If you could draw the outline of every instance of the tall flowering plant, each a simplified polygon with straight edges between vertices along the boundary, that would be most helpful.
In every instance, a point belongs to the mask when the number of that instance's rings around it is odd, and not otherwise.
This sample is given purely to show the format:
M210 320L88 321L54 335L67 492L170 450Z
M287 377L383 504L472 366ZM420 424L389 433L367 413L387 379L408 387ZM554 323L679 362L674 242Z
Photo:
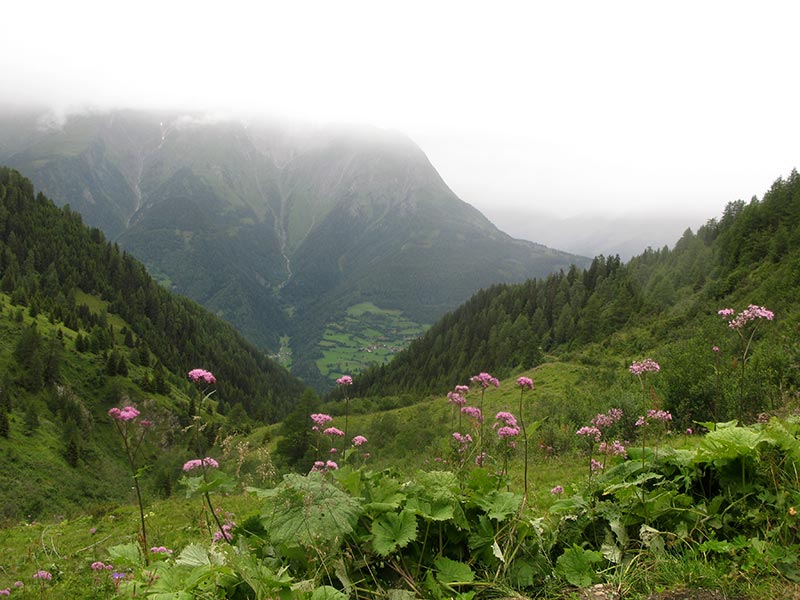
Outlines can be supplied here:
M345 444L344 453L347 449L348 439L347 435L348 427L349 399L348 389L353 383L353 378L349 375L343 375L335 381L340 387L345 399L345 417L344 436Z
M516 447L516 440L520 432L519 426L515 417L512 413L505 411L501 411L496 414L495 419L495 423L493 427L496 431L501 444L501 451L503 458L503 467L501 471L501 476L506 475L508 462L511 454Z
M231 535L232 523L227 522L223 524L213 506L210 497L210 491L230 492L234 490L235 484L227 475L219 470L219 463L211 457L207 457L200 459L193 459L186 462L183 466L183 470L186 474L180 482L187 487L187 498L198 494L203 497L212 517L217 525L218 530L212 534L212 541L226 541L230 543L232 539Z
M141 412L133 406L126 406L122 408L114 407L107 412L114 422L121 437L133 479L139 510L141 531L139 539L145 561L147 562L147 536L143 502L139 481L141 470L137 468L137 457L147 430L152 426L152 422L147 420L137 420Z
M524 448L524 493L523 498L527 500L528 492L528 438L525 426L523 411L523 397L526 390L534 390L534 383L532 379L524 376L517 379L517 384L520 388L519 411L518 409L520 427L522 431Z
M743 411L744 398L745 368L752 342L761 320L772 321L775 313L762 306L751 304L747 308L737 314L733 308L724 308L719 310L718 314L727 320L729 328L735 332L739 340L740 351L738 358L740 370L739 395L739 412Z
M646 381L648 373L658 373L660 370L660 365L655 361L649 358L639 361L634 361L629 367L629 371L638 378L642 390L643 408L643 414L642 419L647 414L648 408L648 393L652 391L646 385ZM645 457L646 439L645 430L642 430L642 467L644 470L645 464Z
M192 412L193 424L186 429L190 432L189 446L196 452L202 452L205 448L205 444L201 440L200 433L205 427L199 414L205 403L216 391L213 387L217 382L216 378L210 371L199 368L191 369L187 374L188 379L197 387L200 396L200 400L196 410ZM192 408L195 402L192 400Z
M491 386L498 388L500 387L500 383L498 379L485 372L482 372L470 378L470 381L479 385L481 389L480 407L481 415L483 412L483 404L485 392L486 389ZM484 433L483 426L483 420L481 420L480 436L478 443L479 454L482 454L483 434Z

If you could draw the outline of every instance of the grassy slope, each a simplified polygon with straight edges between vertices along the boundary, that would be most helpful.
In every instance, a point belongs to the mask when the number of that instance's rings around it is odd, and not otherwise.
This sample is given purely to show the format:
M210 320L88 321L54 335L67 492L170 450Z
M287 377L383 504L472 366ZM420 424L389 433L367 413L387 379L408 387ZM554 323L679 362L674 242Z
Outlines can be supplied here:
M108 573L94 573L89 566L96 560L115 563L120 571L125 571L123 564L109 556L109 549L119 544L136 543L137 510L130 504L112 504L73 519L25 522L0 530L0 590L21 580L27 586L16 597L38 597L39 590L30 576L40 568L54 573L54 580L46 585L51 597L108 598L113 596L113 586ZM417 468L438 468L438 464L429 460L437 450L446 446L451 415L444 398L428 398L416 405L368 415L355 415L350 420L350 432L371 434L376 424L390 415L402 424L401 431L427 427L434 432L424 452L417 446L409 448L402 439L386 440L371 438L369 445L374 457L370 460L372 468L394 467L410 473ZM767 597L796 598L797 586L778 579L732 583L725 573L716 571L713 562L683 560L665 557L641 570L634 565L621 576L620 585L644 585L650 589L675 590L674 595L646 596L650 598L673 598L720 599L721 595L680 595L685 585L736 591L735 597L743 600ZM146 500L150 543L178 551L189 543L208 544L214 525L199 499L190 500L174 497L161 501ZM553 456L533 455L530 509L532 517L543 514L555 501L549 490L556 485L564 485L568 494L584 486L586 457L574 452ZM577 385L590 385L591 369L579 364L553 362L519 375L533 376L538 386L525 400L532 413L539 406L568 402ZM239 523L259 512L260 501L254 496L238 492L221 498L215 495L214 503ZM513 379L503 381L501 388L487 390L484 400L485 414L517 407L519 398ZM236 466L251 459L237 460L238 450L232 445L224 451L218 450L222 466L232 473ZM569 588L554 586L542 598L585 598ZM522 460L518 456L512 463L512 489L520 489ZM239 443L259 447L265 432L262 428ZM694 445L695 440L679 436L671 444L676 447ZM262 486L275 479L271 474L265 479L243 479ZM269 463L269 457L261 453L260 464ZM126 480L128 476L118 472L117 477ZM333 423L342 426L340 415ZM627 598L645 598L631 593Z

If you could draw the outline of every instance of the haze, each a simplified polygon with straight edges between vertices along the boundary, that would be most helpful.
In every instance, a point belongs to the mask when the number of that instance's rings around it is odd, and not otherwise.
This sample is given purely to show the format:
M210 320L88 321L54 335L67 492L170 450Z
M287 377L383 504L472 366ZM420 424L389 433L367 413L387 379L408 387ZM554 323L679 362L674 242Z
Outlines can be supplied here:
M0 43L0 103L7 105L47 105L59 114L91 107L176 108L247 117L257 115L323 122L350 122L401 130L417 142L455 192L513 235L588 254L620 248L621 239L639 232L633 248L674 242L682 230L719 215L727 202L763 194L775 179L797 167L800 130L795 38L800 6L792 2L558 2L264 2L129 2L27 2L4 6L4 31ZM604 247L597 240L582 248L580 239L602 237L604 230L617 237ZM661 219L655 232L644 234L642 217Z

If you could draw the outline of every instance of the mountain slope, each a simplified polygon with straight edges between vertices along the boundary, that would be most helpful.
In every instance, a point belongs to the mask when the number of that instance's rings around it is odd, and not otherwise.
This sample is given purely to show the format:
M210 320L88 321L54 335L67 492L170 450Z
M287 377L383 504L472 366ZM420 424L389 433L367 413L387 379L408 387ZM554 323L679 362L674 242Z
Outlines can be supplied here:
M0 255L2 259L2 288L19 303L31 305L73 325L77 324L75 296L80 292L96 295L109 304L109 312L117 314L128 322L134 333L169 371L183 373L199 365L212 365L220 380L218 392L228 406L239 404L252 416L266 420L276 420L288 411L303 389L302 384L267 358L226 323L210 314L192 301L169 293L156 283L136 260L105 240L99 230L86 227L77 213L67 209L58 209L42 194L34 195L33 185L13 170L0 167Z
M749 417L782 403L800 384L794 365L800 364L800 348L795 341L800 322L800 269L800 177L795 170L786 180L779 179L761 201L730 203L719 221L712 219L696 233L688 229L672 249L649 250L623 265L617 257L596 257L587 270L574 269L516 285L498 285L482 291L439 321L388 365L372 368L358 377L352 392L357 395L374 396L407 392L443 393L482 370L504 377L542 362L547 354L578 356L589 364L606 364L615 370L650 353L663 364L658 383L667 407L681 410L683 421ZM738 313L750 304L764 305L776 313L776 322L763 325L745 350L736 334L716 312L723 307L733 307ZM741 363L751 364L744 379Z
M481 287L497 282L519 281L567 267L584 259L506 236L449 189L418 147L400 135L381 131L293 130L272 124L247 124L174 115L120 111L71 117L59 127L35 127L0 140L1 159L18 168L60 204L68 204L143 261L162 282L191 297L234 324L260 347L277 349L280 337L290 335L297 372L322 386L315 362L325 325L339 321L349 307L367 300L382 309L399 309L417 323L430 323Z

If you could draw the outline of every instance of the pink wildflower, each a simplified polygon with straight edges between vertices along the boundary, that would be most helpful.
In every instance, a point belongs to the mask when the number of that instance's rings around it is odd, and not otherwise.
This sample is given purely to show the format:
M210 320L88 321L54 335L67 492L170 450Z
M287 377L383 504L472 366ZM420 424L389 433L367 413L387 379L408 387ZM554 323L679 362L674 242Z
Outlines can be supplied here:
M774 313L762 306L761 307L750 303L749 307L737 315L729 323L729 327L733 329L739 330L741 329L750 322L761 318L771 321L774 317Z
M101 571L106 569L108 567L103 562L99 561L96 561L91 564L91 569L95 571Z
M603 415L602 413L597 415L591 420L591 424L598 428L608 427L619 421L622 417L623 413L621 409L613 408Z
M647 358L641 361L636 361L631 364L629 368L632 374L639 376L646 372L660 372L660 365L656 362L649 358Z
M310 417L318 427L322 427L333 420L331 416L326 414L319 413L315 413L310 415Z
M475 383L479 383L481 387L486 388L490 386L499 387L500 383L498 379L485 372L481 372L481 373L475 376L471 377L470 381Z
M219 466L218 462L214 458L206 457L202 459L194 459L186 462L183 467L183 471L187 472L201 467L218 468Z
M461 408L461 413L473 418L481 422L483 421L483 417L480 409L476 407L466 406Z
M454 391L452 391L447 393L448 402L457 406L464 406L466 403L466 398L462 395Z
M156 547L153 547L150 549L151 553L162 554L172 554L173 552L172 550L168 549L164 546L160 546Z
M692 428L688 428L685 430L685 434L688 436L694 435L693 434L694 432Z
M499 428L497 432L499 437L502 439L512 438L518 435L520 431L517 427L504 426Z
M604 454L615 456L620 456L627 457L627 453L626 449L622 443L618 440L614 440L613 443L602 442L599 447L599 453Z
M557 485L550 490L550 493L554 495L559 495L564 493L564 489L561 485Z
M718 346L714 345L713 347L712 345L712 350L714 353L718 353L720 352L720 348Z
M236 524L232 522L227 522L222 525L222 531L215 531L212 537L212 542L216 543L223 540L230 542L233 538L231 532L232 529Z
M112 418L119 421L123 421L127 422L132 420L139 416L140 412L136 408L132 406L127 406L121 409L116 407L109 410L108 413Z
M212 385L216 384L216 379L213 374L209 371L202 369L196 368L188 372L188 377L192 382L197 383L204 383L208 385Z
M344 432L339 429L335 427L329 427L323 431L324 436L325 435L336 436L344 436Z
M328 460L325 465L327 469L332 470L338 469L338 464L332 460Z
M476 456L474 461L477 467L478 466L483 466L484 463L486 458L486 454L485 452L481 452L476 455Z
M517 427L517 423L516 419L512 413L504 411L496 413L495 420L503 422L506 426L511 427ZM496 428L498 424L496 422L495 426Z
M456 385L454 389L455 393L456 393L463 396L467 395L469 393L470 389L468 385Z
M604 465L598 461L594 459L591 459L591 471L596 471L604 469Z
M576 431L576 435L585 436L588 438L592 438L595 442L599 442L602 436L602 432L596 427L585 426Z
M343 376L337 379L336 383L343 386L347 386L352 385L353 381L352 377L348 375L343 375Z
M0 596L9 596L11 595L11 591L10 588L6 588L4 589L0 589Z
M311 472L319 472L324 470L325 468L325 462L323 461L315 461L312 467Z
M48 581L52 579L52 574L49 572L45 570L38 570L33 576L34 579L38 579Z
M524 389L534 389L534 383L532 379L527 377L519 377L517 380L517 385Z
M736 311L732 308L723 308L718 311L718 315L725 317L734 315Z
M453 436L454 440L459 443L465 445L474 441L470 434L463 435L458 432L453 432L452 436Z
M352 440L352 444L355 446L359 447L368 442L367 438L361 435L356 435Z

